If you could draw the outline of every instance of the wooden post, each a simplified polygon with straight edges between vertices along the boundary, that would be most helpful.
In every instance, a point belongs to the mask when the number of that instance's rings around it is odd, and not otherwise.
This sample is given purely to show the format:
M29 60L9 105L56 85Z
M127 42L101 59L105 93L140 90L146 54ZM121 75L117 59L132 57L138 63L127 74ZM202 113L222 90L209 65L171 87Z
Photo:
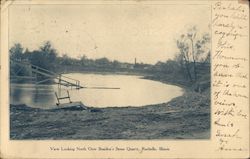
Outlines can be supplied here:
M57 105L61 104L60 103L57 93L55 91L55 95L57 99L58 103L55 104Z
M70 98L69 91L67 89L67 92L70 103L72 103L72 102Z
M59 79L57 80L59 80L58 84L58 88L59 96L61 96L61 74L59 74Z
M38 80L37 73L35 72L36 83ZM38 69L37 66L35 69L36 71L37 72Z

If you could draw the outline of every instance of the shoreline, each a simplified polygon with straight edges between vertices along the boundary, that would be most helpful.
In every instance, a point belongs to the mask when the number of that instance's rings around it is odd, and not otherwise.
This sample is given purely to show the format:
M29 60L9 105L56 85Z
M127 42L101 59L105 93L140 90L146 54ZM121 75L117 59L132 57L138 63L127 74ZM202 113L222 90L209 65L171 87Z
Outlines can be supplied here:
M10 124L11 128L10 135L11 139L64 139L85 139L89 140L96 139L173 139L209 139L210 135L210 96L209 96L192 91L186 87L181 87L184 91L182 96L176 97L165 103L155 104L138 107L128 106L130 107L107 107L103 108L91 107L87 110L64 110L60 109L56 110L41 110L29 107L25 105L10 105ZM179 85L164 81L165 80L160 81L155 79L149 79L168 84ZM148 79L149 75L142 78ZM49 130L53 132L48 132Z

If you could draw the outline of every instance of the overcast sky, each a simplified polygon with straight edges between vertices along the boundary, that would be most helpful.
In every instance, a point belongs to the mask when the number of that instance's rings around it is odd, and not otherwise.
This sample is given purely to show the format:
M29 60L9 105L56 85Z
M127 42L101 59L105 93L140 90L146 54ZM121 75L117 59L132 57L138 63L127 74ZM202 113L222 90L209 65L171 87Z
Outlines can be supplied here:
M89 58L94 58L106 57L114 61L114 59L125 62L133 62L136 57L138 62L149 63L155 63L158 61L165 61L172 58L177 51L175 40L179 34L186 32L188 26L196 25L200 32L209 32L210 16L210 8L206 5L14 5L10 7L9 28L9 36L10 48L15 43L21 43L23 47L33 50L38 48L46 41L51 41L54 48L58 51L59 55L66 54L72 57L78 57L84 54Z

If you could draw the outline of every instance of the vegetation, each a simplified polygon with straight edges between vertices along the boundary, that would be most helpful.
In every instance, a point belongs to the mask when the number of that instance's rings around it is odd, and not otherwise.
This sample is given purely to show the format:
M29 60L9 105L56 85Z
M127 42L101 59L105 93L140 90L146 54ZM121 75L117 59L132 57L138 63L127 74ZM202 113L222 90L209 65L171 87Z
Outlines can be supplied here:
M204 87L205 84L207 88L210 86L210 47L209 49L210 41L210 37L208 33L200 34L195 26L187 30L187 33L181 35L176 41L176 45L179 51L173 60L168 60L165 62L158 62L154 65L139 63L126 63L115 60L112 61L105 57L97 59L89 59L84 53L81 57L75 58L70 57L65 54L59 57L57 51L48 40L39 49L31 51L25 49L18 43L13 46L10 50L10 58L19 61L25 61L32 64L57 73L80 72L113 72L111 73L121 72L143 74L148 78L172 83L183 86L190 86L199 91L203 90L199 87ZM26 68L20 69L20 66L16 66L15 64L11 64L11 75L20 76L29 76L30 72ZM43 77L39 78L43 80Z
M82 110L67 110L63 109L53 110L46 110L30 108L25 105L11 105L10 110L10 138L13 139L108 139L209 139L210 133L210 61L209 34L198 35L196 28L191 28L187 33L180 36L176 42L179 53L177 53L175 59L164 62L158 62L154 65L139 63L135 64L123 63L115 60L111 62L108 58L93 59L89 59L83 54L79 59L68 57L66 53L62 56L58 56L57 52L52 46L50 42L47 42L37 50L32 51L26 50L19 44L15 44L10 50L11 59L26 61L31 63L58 73L76 71L89 71L139 73L143 73L145 78L174 84L186 88L183 95L173 99L169 103L156 104L140 107L124 107L96 108L90 107L88 111ZM12 64L16 74L25 75L29 71L19 71L19 68Z
M82 56L78 58L73 58L66 55L68 54L63 54L62 56L58 56L57 50L53 48L51 42L47 41L39 49L32 51L27 50L29 49L24 49L19 43L15 44L14 45L10 50L10 59L14 60L15 61L22 61L29 62L29 63L51 71L53 71L57 73L65 72L80 71L113 71L111 72L118 71L128 71L140 69L142 70L148 66L152 66L148 64L139 63L135 65L135 64L120 62L116 60L112 61L111 61L105 57L97 59L88 59L86 55L82 55ZM18 71L18 69L14 69L15 71L13 72L18 72L19 77L20 76L27 75L27 71L21 72ZM15 65L11 63L11 67L15 67Z
M190 81L196 81L198 72L197 71L197 62L203 63L206 62L210 62L210 51L209 46L210 38L209 34L203 34L199 39L196 27L191 27L186 34L182 34L180 38L177 41L177 46L180 52L177 56L176 59L181 65L183 69L185 68L187 74Z

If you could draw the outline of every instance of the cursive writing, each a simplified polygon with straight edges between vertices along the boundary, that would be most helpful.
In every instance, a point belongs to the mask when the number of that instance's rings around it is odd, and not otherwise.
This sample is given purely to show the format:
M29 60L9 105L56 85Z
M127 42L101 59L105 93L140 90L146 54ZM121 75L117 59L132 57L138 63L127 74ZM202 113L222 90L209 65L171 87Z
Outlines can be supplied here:
M212 70L213 80L212 85L214 89L212 93L213 103L213 112L212 114L214 118L213 124L214 128L214 136L218 142L217 151L245 151L247 150L242 143L244 142L244 133L241 126L247 124L248 118L247 109L248 111L248 102L249 98L248 93L248 82L249 78L248 71L248 53L244 54L244 45L242 42L248 40L247 28L248 22L248 13L247 7L236 2L231 2L221 1L213 3L212 12L212 30L214 43L213 48L213 56L212 54L213 61Z

